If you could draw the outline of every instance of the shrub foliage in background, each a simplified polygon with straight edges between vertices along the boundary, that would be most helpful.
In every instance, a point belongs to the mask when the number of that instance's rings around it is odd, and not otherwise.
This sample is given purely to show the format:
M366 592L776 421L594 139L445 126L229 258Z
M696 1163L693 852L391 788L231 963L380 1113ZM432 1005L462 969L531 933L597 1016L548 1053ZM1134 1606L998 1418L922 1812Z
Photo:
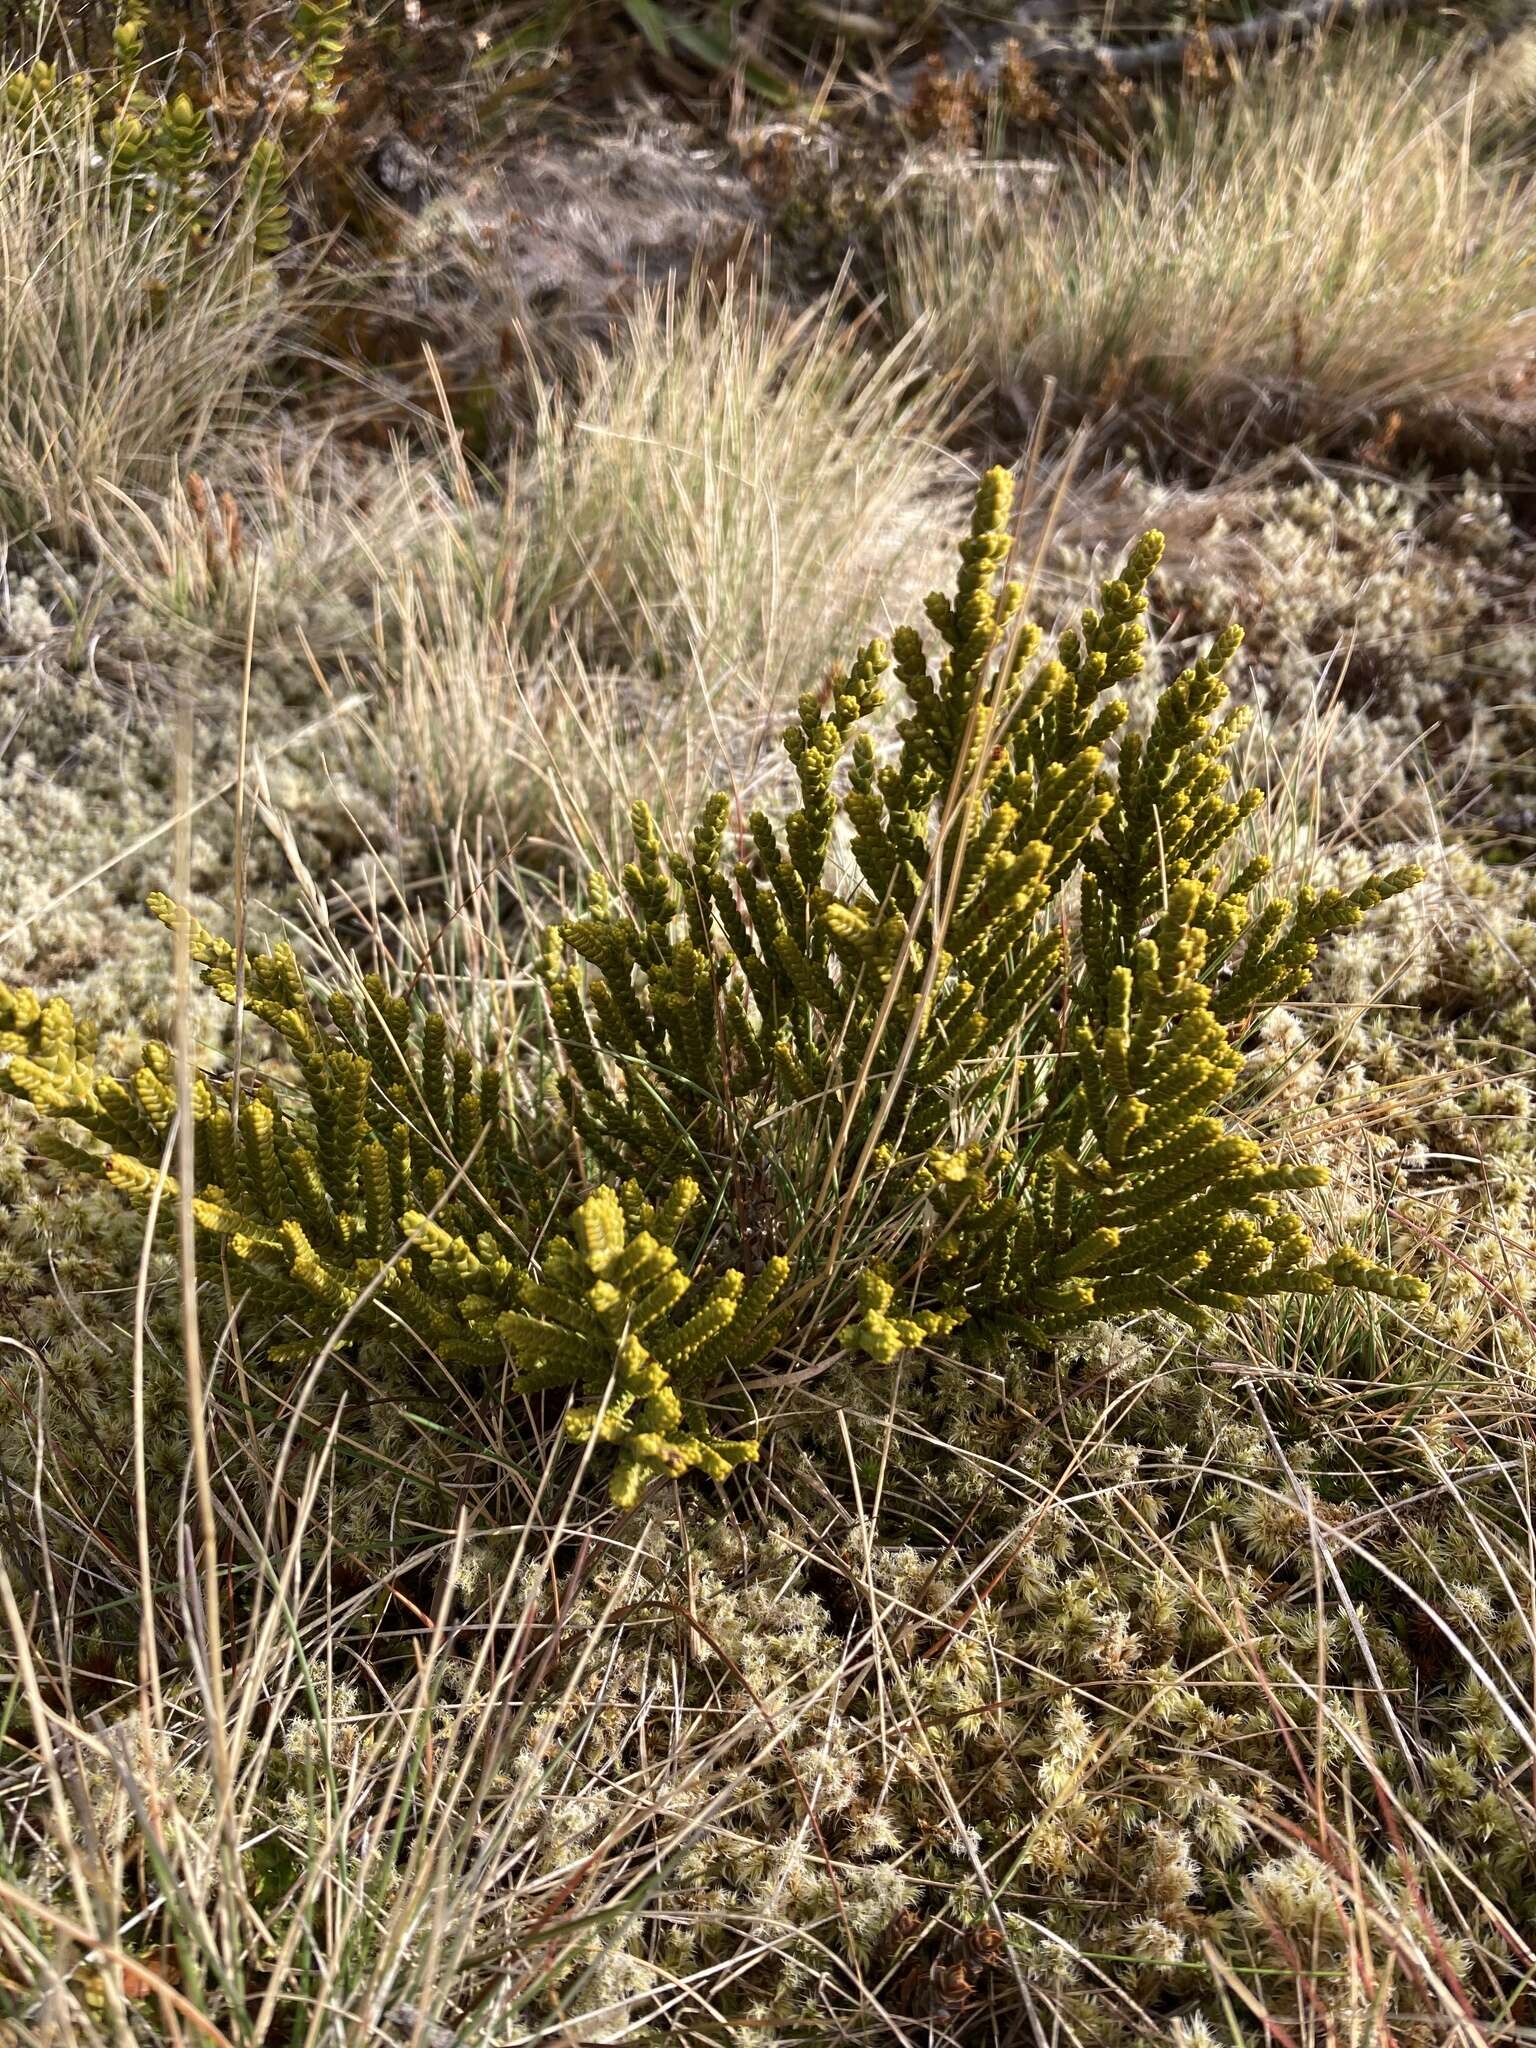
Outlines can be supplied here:
M93 167L136 227L157 219L173 226L195 247L221 226L237 224L248 228L256 254L273 258L286 248L289 231L286 155L278 135L265 129L238 152L222 152L200 87L196 96L168 81L163 67L147 63L145 37L150 12L141 0L127 0L118 8L107 57L96 67L35 57L26 62L5 62L0 73L0 117L26 141L57 151L61 143L83 136L89 145ZM310 90L310 107L319 114L331 110L325 92L342 54L345 6L317 6L303 0L286 23L289 68L296 68Z
M1015 582L1002 585L1012 484L1001 469L983 479L954 595L928 600L941 657L905 630L805 697L784 741L801 799L781 828L760 812L739 826L724 795L707 803L685 852L669 856L647 808L635 806L635 853L616 892L594 875L587 910L547 934L542 967L562 1062L558 1099L518 1117L505 1079L452 1040L445 1017L368 979L357 997L312 991L287 945L242 957L161 896L150 907L185 934L207 985L273 1030L288 1072L179 1077L169 1048L151 1043L126 1079L98 1070L91 1028L62 1001L0 988L0 1084L60 1124L51 1146L135 1199L182 1198L167 1170L171 1128L184 1094L196 1125L196 1230L296 1365L364 1336L398 1337L457 1370L514 1367L514 1389L576 1388L567 1433L614 1446L613 1497L627 1505L652 1476L695 1469L719 1479L757 1445L713 1432L704 1402L775 1347L815 1360L837 1345L882 1363L938 1339L964 1354L1157 1307L1195 1323L1258 1295L1355 1287L1408 1298L1420 1288L1350 1251L1319 1259L1291 1197L1326 1175L1275 1157L1233 1120L1244 1038L1263 1013L1305 987L1320 942L1419 878L1406 866L1357 886L1254 904L1266 866L1232 851L1260 796L1234 793L1229 758L1243 715L1222 709L1235 628L1163 691L1147 732L1121 734L1160 537L1149 534L1048 658ZM892 666L909 702L887 758L868 729ZM579 1200L546 1195L553 1118Z

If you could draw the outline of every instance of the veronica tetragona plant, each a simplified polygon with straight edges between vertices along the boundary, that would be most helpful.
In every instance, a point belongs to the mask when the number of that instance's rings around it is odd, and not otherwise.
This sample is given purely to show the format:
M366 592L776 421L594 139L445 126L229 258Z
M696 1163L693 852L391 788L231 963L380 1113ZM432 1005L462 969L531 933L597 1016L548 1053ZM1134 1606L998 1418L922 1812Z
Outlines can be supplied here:
M1148 732L1121 735L1129 709L1116 690L1142 670L1147 584L1163 545L1151 532L1047 659L1017 583L997 584L1009 547L1010 478L996 469L982 480L955 593L926 605L942 649L936 666L916 630L865 647L850 671L803 698L785 741L801 800L781 827L759 810L740 828L724 795L706 804L685 857L667 858L648 808L634 807L634 854L617 897L595 885L590 911L548 934L543 969L567 1066L561 1089L572 1128L594 1160L650 1183L686 1169L757 1238L816 1243L856 1218L866 1242L905 1216L909 1271L864 1266L842 1340L880 1360L941 1331L1042 1341L1089 1320L1157 1307L1194 1321L1258 1294L1349 1285L1407 1297L1418 1287L1349 1252L1318 1261L1289 1194L1324 1182L1321 1168L1277 1161L1224 1114L1243 1071L1242 1041L1267 1010L1305 988L1320 942L1421 877L1405 866L1346 892L1306 890L1253 907L1269 863L1232 852L1262 794L1233 790L1230 756L1247 714L1227 708L1222 672L1241 641L1234 626L1162 692ZM889 759L868 728L892 669L909 703ZM823 1213L805 1226L805 1189Z
M683 849L669 854L648 808L634 806L634 855L615 890L594 874L584 911L546 933L541 966L559 1055L558 1100L539 1105L540 1144L564 1149L579 1195L553 1214L500 1075L451 1042L450 1020L368 978L357 997L311 991L286 945L244 958L161 896L150 905L169 925L184 924L205 983L276 1033L296 1081L193 1075L197 1233L233 1267L279 1358L300 1362L362 1337L392 1337L457 1369L512 1373L514 1389L576 1388L566 1431L616 1448L612 1490L626 1504L653 1475L697 1470L719 1479L757 1445L713 1433L702 1404L719 1383L782 1348L802 1358L839 1346L885 1365L908 1347L1043 1344L1087 1321L1160 1309L1195 1323L1261 1294L1353 1287L1410 1298L1420 1287L1349 1250L1319 1259L1292 1197L1326 1179L1320 1168L1277 1158L1232 1119L1247 1033L1306 984L1319 944L1419 877L1404 867L1358 886L1256 902L1268 865L1234 850L1261 795L1233 791L1230 758L1244 715L1224 708L1235 627L1163 690L1146 733L1123 733L1161 537L1149 533L1049 657L1003 570L1011 480L996 469L982 480L954 594L927 601L940 655L904 630L804 697L784 741L800 800L782 823L714 796ZM151 1044L126 1080L100 1073L89 1028L60 1000L0 989L0 1085L65 1125L53 1144L136 1199L183 1197L162 1163L182 1087L169 1049ZM871 724L893 670L909 706L883 753Z

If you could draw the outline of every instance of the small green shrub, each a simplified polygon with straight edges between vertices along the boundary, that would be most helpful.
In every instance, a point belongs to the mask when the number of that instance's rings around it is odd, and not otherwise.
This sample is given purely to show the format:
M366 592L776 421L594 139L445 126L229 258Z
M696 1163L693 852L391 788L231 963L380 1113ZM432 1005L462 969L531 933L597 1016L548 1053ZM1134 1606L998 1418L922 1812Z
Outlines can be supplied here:
M1320 1182L1314 1168L1278 1165L1219 1116L1241 1074L1240 1039L1262 1013L1305 987L1320 941L1420 878L1413 866L1340 890L1250 906L1268 864L1222 859L1261 794L1232 795L1226 757L1247 715L1221 712L1235 627L1163 692L1149 733L1124 737L1113 774L1104 750L1127 718L1127 703L1104 692L1140 671L1146 584L1162 544L1149 534L1051 659L1035 663L1042 635L1020 617L1021 587L992 588L1008 550L1009 478L996 470L983 483L955 597L927 604L946 649L936 674L915 631L895 635L894 667L911 703L898 758L881 765L873 738L854 729L880 705L888 651L876 641L823 697L808 693L785 740L802 798L781 831L760 811L747 822L753 858L724 863L730 803L716 796L700 815L689 859L668 863L643 805L622 896L548 936L543 969L568 1067L562 1089L575 1134L600 1161L651 1181L687 1169L727 1204L745 1169L800 1183L877 1231L914 1194L924 1207L922 1295L942 1325L1043 1339L1093 1317L1157 1306L1189 1318L1280 1287L1322 1292L1339 1278L1392 1290L1395 1282L1346 1260L1315 1266L1304 1231L1277 1196ZM883 1275L864 1277L865 1316L844 1339L888 1358ZM567 947L597 971L583 986Z
M643 804L619 895L593 876L588 911L547 934L542 966L561 1062L559 1101L514 1115L509 1082L451 1040L446 1020L371 981L318 1001L286 946L243 958L161 896L150 907L184 935L209 987L274 1030L298 1079L179 1076L169 1049L152 1044L126 1081L97 1071L92 1032L63 1002L0 989L0 1085L65 1126L51 1147L140 1200L154 1194L181 1098L196 1121L194 1222L274 1329L275 1357L304 1363L360 1337L402 1337L450 1366L493 1372L512 1359L516 1391L577 1387L566 1433L615 1445L614 1498L628 1504L651 1475L697 1469L717 1479L756 1446L713 1436L703 1405L718 1382L780 1348L803 1357L861 1353L879 1364L942 1337L965 1355L1158 1308L1197 1324L1260 1295L1351 1287L1416 1299L1422 1287L1346 1250L1320 1259L1289 1196L1327 1179L1321 1167L1284 1161L1239 1127L1233 1105L1253 1024L1306 985L1321 941L1421 878L1416 867L1255 907L1266 864L1231 851L1260 793L1233 794L1228 757L1244 715L1222 710L1235 627L1163 691L1148 731L1120 735L1129 708L1109 692L1141 669L1146 586L1162 544L1149 534L1047 660L1017 584L996 585L1007 556L1011 482L999 469L982 481L955 594L927 602L945 651L936 669L910 629L804 697L785 741L802 799L782 827L754 812L729 865L730 800L706 804L685 854L669 857ZM892 661L911 704L891 759L858 727L877 710ZM546 1183L561 1160L590 1192L568 1212Z
M327 113L335 110L332 87L345 55L350 28L348 0L298 0L288 18L287 26L303 79L311 94L311 105L316 112Z
M206 113L185 94L149 90L139 69L142 25L125 21L114 38L112 63L105 71L63 70L43 58L8 73L0 90L0 108L12 128L47 151L81 125L94 131L96 158L107 186L137 224L163 214L196 240L210 227L218 191L208 168L214 145Z
M88 136L90 165L135 228L158 219L171 224L195 246L224 228L249 229L256 255L272 259L288 246L287 156L277 135L265 130L237 152L221 148L208 102L170 84L146 60L147 8L133 0L119 6L106 60L95 66L80 62L72 51L64 63L40 56L0 74L0 120L25 142L39 146L44 162L57 157L56 175L65 176L69 149L77 136ZM336 110L329 88L346 46L346 0L300 0L285 24L288 60L308 87L310 112L323 117Z

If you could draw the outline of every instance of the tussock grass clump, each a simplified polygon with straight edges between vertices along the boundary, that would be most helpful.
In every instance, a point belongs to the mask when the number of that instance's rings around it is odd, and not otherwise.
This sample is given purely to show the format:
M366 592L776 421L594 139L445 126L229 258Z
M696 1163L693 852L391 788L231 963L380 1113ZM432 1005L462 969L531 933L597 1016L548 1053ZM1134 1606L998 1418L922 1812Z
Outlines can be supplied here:
M524 465L514 469L508 513L518 546L518 609L530 640L569 636L595 659L778 712L831 646L851 640L878 599L898 607L933 570L929 526L913 512L942 476L932 451L944 398L942 383L923 378L922 336L877 361L841 322L836 304L790 318L746 285L733 285L720 300L703 289L645 297L609 354L594 360L578 390L543 407Z
M571 646L531 653L473 579L465 577L456 538L442 532L378 586L367 663L378 691L371 719L377 783L393 794L401 827L410 839L429 836L440 850L456 837L514 851L525 870L562 866L572 853L612 862L627 842L628 792L640 782L660 784L690 801L725 772L750 785L766 741L762 709L724 692L718 704L689 690L659 701L652 685L622 670L592 666Z
M1473 78L1475 132L1480 146L1492 155L1508 160L1514 167L1529 172L1536 147L1536 30L1527 25L1496 39L1493 47L1475 67Z
M636 786L663 785L687 804L724 775L748 788L760 777L781 678L720 663L718 648L691 637L693 622L674 621L676 637L661 675L639 656L635 617L617 617L603 598L573 583L564 611L537 603L563 536L540 523L552 508L540 497L556 459L549 447L530 457L530 473L515 466L491 503L458 450L445 444L431 463L401 459L393 498L404 515L348 522L356 546L351 575L369 583L369 625L358 668L373 684L378 777L395 792L402 823L410 834L481 836L538 868L571 852L613 860L624 843L629 792ZM612 575L643 585L657 567L644 492L632 505L618 499L606 538ZM768 523L777 530L781 479L758 477ZM800 632L789 593L765 602L793 635ZM899 546L907 560L928 550L910 534ZM867 582L867 564L849 571L856 588ZM681 386L691 373L681 361L669 374ZM885 453L860 443L878 467ZM698 536L705 551L719 535Z
M392 454L365 456L341 446L334 435L260 434L208 450L203 467L192 463L165 489L140 502L111 492L97 505L97 543L119 589L131 592L146 627L179 650L228 668L239 664L249 629L257 664L308 675L312 693L315 666L335 676L339 660L361 661L372 645L381 583L453 513L434 467Z
M647 295L569 387L542 392L527 441L492 479L443 431L423 449L373 458L292 438L212 453L146 507L125 506L118 488L97 492L96 518L110 562L161 631L235 658L253 617L258 664L371 692L382 778L397 787L402 823L439 832L483 824L503 843L611 844L606 821L618 789L658 782L686 802L724 776L751 790L776 721L831 645L846 644L921 590L935 568L934 513L950 506L949 468L935 449L943 382L921 383L916 344L877 363L833 303L793 318L744 285L715 290Z
M101 171L89 118L57 116L25 125L0 118L0 511L12 536L37 532L55 543L84 544L112 510L113 493L139 496L168 488L179 466L195 465L203 450L239 425L260 401L278 313L248 220L236 219L206 246L199 246L170 211L145 217L128 204Z
M904 317L932 322L931 347L1030 406L1049 379L1084 414L1121 406L1177 435L1217 436L1224 448L1236 429L1273 442L1301 430L1327 436L1362 418L1448 392L1478 390L1511 362L1529 330L1533 209L1527 192L1483 168L1469 150L1463 106L1436 73L1411 73L1389 41L1357 37L1348 48L1252 69L1220 96L1169 118L1124 167L1066 172L1056 198L1013 197L980 179L956 185L943 206L908 219L895 233L892 269Z

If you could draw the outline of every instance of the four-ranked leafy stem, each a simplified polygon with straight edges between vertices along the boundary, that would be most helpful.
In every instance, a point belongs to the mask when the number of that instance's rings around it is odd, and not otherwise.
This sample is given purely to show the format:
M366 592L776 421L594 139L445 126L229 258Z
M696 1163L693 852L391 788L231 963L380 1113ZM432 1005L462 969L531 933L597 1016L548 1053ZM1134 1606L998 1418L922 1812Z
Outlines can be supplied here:
M1194 1323L1262 1294L1355 1288L1415 1300L1422 1286L1348 1249L1319 1258L1292 1197L1325 1181L1323 1169L1274 1157L1229 1115L1253 1024L1307 985L1320 942L1421 878L1415 867L1254 907L1269 864L1233 849L1261 794L1235 793L1229 755L1243 725L1221 677L1241 638L1235 626L1161 692L1148 731L1123 733L1161 536L1148 533L1048 658L1016 583L1003 584L1012 483L1000 468L982 480L954 594L927 600L938 662L914 629L871 644L800 707L783 740L800 800L781 825L757 811L740 827L724 794L705 803L686 850L669 854L647 806L633 807L634 854L615 893L593 874L585 913L546 932L541 969L560 1059L557 1101L515 1116L500 1074L453 1040L450 1019L365 977L358 997L311 990L286 944L244 960L244 1006L281 1040L299 1086L224 1078L195 1076L196 1229L210 1256L222 1249L280 1361L314 1358L344 1316L348 1341L390 1339L460 1368L513 1369L517 1391L576 1388L565 1431L613 1447L612 1497L629 1505L652 1477L695 1469L715 1480L758 1452L754 1440L716 1433L705 1404L772 1355L821 1356L832 1342L879 1365L939 1342L962 1356L1048 1342L1087 1321L1162 1310ZM178 1092L172 1052L152 1043L126 1079L97 1069L92 1028L62 1001L0 987L0 1085L58 1122L49 1149L142 1201L155 1189ZM163 897L150 908L189 936L206 985L235 1001L235 951ZM540 1213L551 1121L586 1195L558 1216ZM909 706L884 757L870 727L893 671Z

